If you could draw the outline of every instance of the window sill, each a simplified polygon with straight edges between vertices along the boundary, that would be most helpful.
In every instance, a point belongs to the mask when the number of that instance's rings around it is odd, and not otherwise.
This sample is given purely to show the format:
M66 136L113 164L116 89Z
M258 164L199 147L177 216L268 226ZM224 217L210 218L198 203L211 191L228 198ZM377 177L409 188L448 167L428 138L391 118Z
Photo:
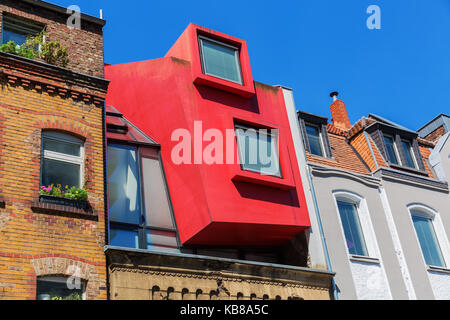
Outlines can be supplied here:
M391 168L403 171L405 171L416 174L426 176L428 176L428 174L426 171L422 171L417 169L403 166L399 165L394 165L396 164L389 163L389 165Z
M428 266L428 272L433 272L437 273L450 274L450 269L444 268L442 267Z
M284 179L271 176L264 175L247 171L241 171L233 177L232 181L239 182L244 182L256 184L264 186L283 190L288 191L296 188L295 184L288 181Z
M365 263L374 264L378 265L382 263L380 261L378 258L374 258L362 256L354 255L350 255L349 258L352 261L357 262L361 262Z
M32 211L37 213L54 215L66 217L82 219L89 220L98 220L98 216L92 212L92 209L88 210L84 210L76 208L70 206L60 205L36 201L34 201L31 206Z

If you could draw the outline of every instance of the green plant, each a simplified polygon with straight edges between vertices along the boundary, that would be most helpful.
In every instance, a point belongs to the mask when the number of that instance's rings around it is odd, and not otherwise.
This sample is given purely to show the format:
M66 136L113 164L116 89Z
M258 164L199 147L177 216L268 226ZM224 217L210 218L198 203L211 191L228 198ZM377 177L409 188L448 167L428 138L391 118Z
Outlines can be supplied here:
M86 189L85 188L81 188L73 187L69 188L69 186L66 186L64 191L62 190L62 186L60 185L54 186L56 185L52 185L48 187L44 186L41 186L41 188L39 192L39 195L46 195L64 198L75 200L83 201L87 201L88 199L88 193Z
M52 296L51 299L53 301L64 301L62 300L69 301L79 301L83 300L82 296L78 293L74 293L64 298L59 296Z
M69 61L67 48L58 41L50 41L46 32L43 31L37 35L29 36L24 44L18 45L13 41L8 42L0 47L0 51L7 53L14 54L31 59L36 59L40 58L47 63L63 67L66 67Z

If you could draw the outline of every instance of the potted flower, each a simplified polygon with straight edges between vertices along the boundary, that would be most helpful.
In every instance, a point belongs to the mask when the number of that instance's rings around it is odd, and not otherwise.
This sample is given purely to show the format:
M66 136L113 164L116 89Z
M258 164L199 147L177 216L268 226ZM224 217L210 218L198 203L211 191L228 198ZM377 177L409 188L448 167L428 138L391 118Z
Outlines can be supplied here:
M72 187L66 186L64 190L61 185L52 185L47 187L42 185L39 194L39 201L44 203L48 203L73 207L80 209L87 210L88 206L88 193L86 189L82 188Z

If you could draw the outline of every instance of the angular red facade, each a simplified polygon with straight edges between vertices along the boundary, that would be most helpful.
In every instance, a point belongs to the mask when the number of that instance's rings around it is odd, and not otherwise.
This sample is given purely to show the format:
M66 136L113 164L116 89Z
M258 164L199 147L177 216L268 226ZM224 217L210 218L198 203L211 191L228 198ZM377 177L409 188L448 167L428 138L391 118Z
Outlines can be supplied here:
M130 121L147 135L161 145L161 154L180 239L183 245L212 246L277 246L287 243L310 226L309 218L283 96L281 88L258 83L253 80L247 48L245 41L191 24L164 58L127 64L106 66L106 78L111 80L106 103L114 106ZM234 164L206 164L200 159L195 159L195 150L204 150L212 141L202 142L203 134L212 128L221 132L225 141L231 130L234 134L228 141L234 151L233 156L226 152L224 143L224 157L238 158L238 145L234 133L237 123L260 129L278 130L278 141L281 176L261 174L245 170L237 160ZM202 48L200 39L236 48L238 64L241 70L239 81L232 81L206 74L202 57ZM172 151L181 142L172 138L173 133L180 129L191 133L192 164L175 164L172 158Z

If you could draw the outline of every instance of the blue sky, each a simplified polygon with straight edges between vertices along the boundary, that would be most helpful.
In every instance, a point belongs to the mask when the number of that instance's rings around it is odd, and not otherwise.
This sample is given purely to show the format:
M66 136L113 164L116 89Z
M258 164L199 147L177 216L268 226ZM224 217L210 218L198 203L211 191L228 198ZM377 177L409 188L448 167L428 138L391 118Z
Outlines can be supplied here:
M355 122L362 117L374 113L413 129L417 129L440 113L450 114L450 0L347 0L343 1L327 0L295 0L291 1L237 0L168 1L48 0L62 6L79 5L84 13L97 16L102 8L107 22L105 29L105 61L112 64L157 58L163 57L190 22L214 29L247 40L254 79L269 84L281 84L294 89L297 106L304 111L330 117L328 106L332 102L329 93L336 90L341 93L340 98L346 102L351 121ZM366 10L372 4L379 5L382 15L382 30L369 30L366 26L367 15Z

